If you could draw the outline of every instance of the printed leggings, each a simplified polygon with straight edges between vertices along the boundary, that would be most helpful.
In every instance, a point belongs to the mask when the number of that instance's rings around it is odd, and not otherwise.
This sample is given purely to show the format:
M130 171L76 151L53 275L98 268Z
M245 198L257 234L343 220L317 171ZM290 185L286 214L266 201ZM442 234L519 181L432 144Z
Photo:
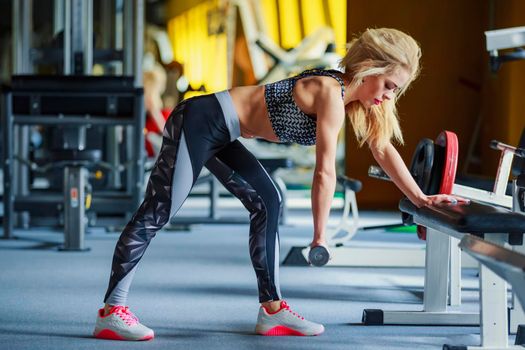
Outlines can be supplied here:
M122 232L116 245L108 288L103 302L112 305L126 305L129 288L138 264L151 240L179 209L189 194L203 166L207 167L227 189L241 201L250 214L249 252L257 279L260 302L281 299L279 284L279 249L278 220L282 205L282 198L276 186L264 168L257 160L237 139L240 135L239 121L230 96L226 90L215 94L196 97L181 102L172 113L167 122L164 130L162 147L148 182L144 200Z

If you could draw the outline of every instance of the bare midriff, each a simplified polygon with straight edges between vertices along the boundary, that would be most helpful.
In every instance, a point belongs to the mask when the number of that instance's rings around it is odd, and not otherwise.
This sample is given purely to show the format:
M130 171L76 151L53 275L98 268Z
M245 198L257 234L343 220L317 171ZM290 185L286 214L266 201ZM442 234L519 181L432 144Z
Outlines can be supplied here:
M269 118L264 95L264 86L243 86L241 87L235 87L229 90L234 106L239 117L241 133L241 136L245 138L262 138L269 141L278 142L280 141L274 132Z
M265 100L265 85L260 86L247 86L235 87L229 90L231 96L240 121L241 136L245 138L263 138L269 141L276 142L280 142L273 130L269 116ZM333 78L325 77L313 76L299 79L295 84L292 92L294 102L301 111L310 117L316 119L315 101L315 97L323 87L321 83L322 80L333 82ZM337 93L340 93L340 87L337 85Z

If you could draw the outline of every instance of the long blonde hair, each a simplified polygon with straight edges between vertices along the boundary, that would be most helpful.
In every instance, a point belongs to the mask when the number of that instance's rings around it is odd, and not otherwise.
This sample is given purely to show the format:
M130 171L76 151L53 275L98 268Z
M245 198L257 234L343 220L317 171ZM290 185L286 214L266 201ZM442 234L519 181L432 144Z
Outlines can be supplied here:
M401 87L392 100L384 100L382 104L367 109L358 101L351 102L346 108L347 114L352 123L353 129L360 146L367 142L372 144L381 151L392 140L402 144L403 140L396 109L396 101L406 90L408 86L419 74L419 62L421 55L421 50L417 42L410 36L396 29L384 28L368 29L359 36L355 38L347 44L347 52L340 63L340 68L344 69L346 75L351 81L349 90L353 90L358 87L366 76L386 74L390 74L401 68L406 70L409 74L409 79L405 85Z

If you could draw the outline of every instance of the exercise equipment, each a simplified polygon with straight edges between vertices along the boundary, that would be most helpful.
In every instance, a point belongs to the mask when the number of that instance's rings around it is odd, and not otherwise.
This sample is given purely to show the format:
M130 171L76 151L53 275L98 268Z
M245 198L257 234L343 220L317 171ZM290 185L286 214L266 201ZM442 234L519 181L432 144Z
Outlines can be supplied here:
M459 247L464 251L473 257L511 285L513 293L512 306L509 310L509 329L511 333L516 329L515 345L525 345L525 326L518 321L523 319L523 305L525 305L525 255L523 249L518 253L514 249L519 248L523 248L523 245L519 246L513 246L514 250L510 250L504 247L481 239L473 236L465 236L461 241Z
M512 168L518 169L521 163L520 157L514 157L517 148L494 141L490 143L491 147L501 150L500 164L498 168L493 191L487 191L454 183L459 146L457 142L457 138L454 133L445 131L441 133L436 140L432 170L429 172L431 185L426 194L430 195L439 193L450 194L449 190L452 188L451 193L460 196L508 208L512 207L513 198L505 193L510 173ZM451 252L451 281L450 296L452 305L459 305L461 301L461 266L465 267L472 266L472 259L454 248ZM418 237L426 239L426 228L418 225ZM404 223L412 224L413 220L408 213L401 213ZM373 174L381 174L377 177L383 179L389 179L380 168L376 167ZM513 318L525 321L525 314L520 314ZM522 154L518 150L517 155ZM465 258L469 259L468 263Z
M521 47L525 46L525 26L517 27L494 30L485 32L486 40L486 48L490 55L490 67L493 72L497 72L499 69L502 63L512 61L525 59L525 50ZM503 55L499 55L499 50L508 49L512 48L516 49L514 51Z
M431 171L433 166L434 158L434 142L427 138L425 138L420 141L416 147L411 163L410 167L410 171L416 182L424 193L428 193L431 182Z
M3 176L8 195L3 198L5 205L4 238L12 238L13 227L27 228L31 225L65 225L65 249L82 249L85 210L91 206L89 221L102 226L118 226L126 223L140 203L143 181L143 155L135 147L143 138L142 77L143 31L144 0L102 2L99 6L93 6L93 0L54 1L52 13L53 38L34 48L32 40L34 3L29 0L13 1L12 14L13 69L12 85L3 88L2 127L3 143L9 148L2 157L7 176ZM41 149L32 149L29 133L41 127L43 141ZM115 75L110 77L90 77L95 63L104 68L104 73ZM94 36L93 23L97 9L103 14L98 22L101 35ZM54 72L57 76L31 76L34 72L41 71L40 65L45 65L45 72Z
M325 246L319 245L320 246L315 246L311 248L308 255L310 263L315 266L322 266L326 265L331 258L330 253L330 251Z
M101 152L98 150L64 150L51 153L52 157L53 167L63 168L64 183L63 188L64 198L63 202L64 240L64 245L59 249L65 251L85 251L90 250L84 245L85 229L87 225L86 210L91 209L92 188L89 182L89 167L95 164L101 160Z
M449 283L452 283L449 266L451 248L455 247L452 238L459 240L470 235L482 236L486 241L499 245L515 242L523 237L525 230L525 214L514 212L505 208L474 201L469 205L454 206L445 205L417 208L406 198L400 201L400 210L413 216L417 224L427 227L427 240L424 295L424 305L422 311L388 311L373 309L363 310L363 320L364 324L405 324L434 325L480 325L481 347L458 347L445 345L443 349L502 349L513 348L508 346L508 336L507 292L506 283L493 273L485 265L480 265L480 312L452 311L447 306Z
M83 235L85 224L85 209L86 197L85 188L89 188L87 169L98 167L110 169L126 178L119 190L94 190L91 210L98 215L118 213L130 217L140 204L144 172L143 128L144 124L144 113L142 89L134 87L134 77L54 76L12 76L12 85L3 89L4 103L2 125L4 148L4 238L12 238L15 224L15 213L25 213L31 224L58 225L62 216L65 227L65 250L83 250ZM126 151L129 156L117 169L103 159L100 149L89 149L89 142L99 134L90 134L90 129L107 128L118 125L126 128ZM14 140L15 131L31 125L51 126L53 131L60 130L59 136L53 138L56 142L47 149L41 160L45 164L39 164L15 151L13 146L27 147L23 139ZM63 187L35 188L28 176L20 178L12 175L15 168L23 168L18 174L31 174L33 179L39 173L52 169L64 169Z
M357 180L339 176L337 181L343 186L345 193L345 202L342 219L338 225L327 232L328 247L319 251L328 255L317 261L326 261L328 266L364 266L415 267L423 267L425 256L424 246L418 245L386 248L379 246L352 246L351 240L360 228L357 205L355 195L361 188L361 183ZM450 191L454 182L458 153L458 144L457 137L453 132L444 131L437 136L435 142L429 139L424 139L419 142L413 155L410 167L410 171L419 186L428 194L436 194L440 191ZM310 247L293 247L282 263L288 265L306 265L313 260L309 258L310 252ZM380 167L372 166L369 170L369 176L390 180ZM425 235L424 227L418 227L418 236L424 239ZM402 221L407 224L412 223L409 215L403 214ZM467 257L464 266L473 266L473 260ZM382 228L381 226L361 228L362 230ZM349 220L350 209L352 213L352 221ZM399 226L400 224L382 226Z
M360 228L357 203L355 194L362 189L361 181L342 176L338 176L337 181L344 187L345 200L342 219L336 227L327 229L327 239L328 247L318 251L327 254L317 261L326 261L326 266L346 266L377 267L381 266L398 267L424 267L425 250L421 245L387 248L379 246L352 246L351 241L359 229L365 230L396 226L401 224ZM436 140L437 147L431 139L423 139L417 146L411 162L410 170L416 181L427 193L438 193L442 185L446 189L451 187L454 182L455 174L455 164L457 164L458 146L457 138L454 133L443 131ZM310 247L293 247L283 261L283 265L307 265L313 260L309 258L310 252ZM369 170L369 176L389 180L388 176L380 167L372 166ZM424 238L424 228L418 227L418 235ZM410 216L404 214L403 223L410 223ZM473 261L467 258L466 265L471 266ZM442 184L441 180L445 178L445 184ZM350 210L352 220L350 220Z
M358 267L424 267L424 247L420 244L404 245L380 244L356 244L352 240L359 230L373 230L388 227L400 227L401 223L387 225L360 227L359 215L355 193L361 189L361 182L344 176L338 176L338 181L344 190L344 204L342 218L336 226L327 229L328 253L330 257L325 266ZM296 246L291 248L281 264L288 266L306 266L310 264L310 247Z
M455 180L459 149L457 136L453 132L447 131L443 131L438 136L434 142L428 139L423 139L418 145L411 164L410 171L416 182L423 192L428 195L443 194L450 194ZM407 213L402 213L402 222L409 225L413 224L412 218ZM426 236L425 228L418 225L417 230L418 237L424 240ZM387 175L383 174L380 179L388 179ZM377 168L374 173L380 173L383 171Z
M300 72L308 68L336 68L342 57L334 51L335 43L335 33L330 27L320 27L307 36L295 47L288 51L278 46L267 34L267 30L264 21L262 7L258 1L235 0L230 2L222 15L227 34L228 86L231 86L233 75L233 58L236 41L235 33L238 21L240 22L245 37L254 76L259 84L264 84L287 78L290 74ZM327 6L323 6L326 18L331 18ZM268 66L268 58L274 61L271 67Z
M492 243L475 236L467 235L462 238L459 247L480 262L485 265L491 270L499 276L504 279L512 285L521 304L525 305L525 255L518 253L503 246Z
M521 155L518 148L495 141L491 141L491 148L501 151L500 162L492 191L483 190L455 183L459 147L457 137L453 132L445 131L439 134L434 145L433 161L424 160L424 156L431 157L431 152L423 153L418 151L423 147L419 144L412 163L418 165L423 163L432 164L430 169L423 170L411 167L411 172L418 184L431 183L428 187L420 187L426 195L443 194L452 194L478 200L484 202L501 206L508 208L512 208L512 197L505 193L511 169L521 162L520 158L515 158L514 154ZM383 180L389 180L388 175L385 174L382 169L376 166L371 166L369 170L369 175ZM405 214L402 221L411 225L411 220L410 216ZM426 140L420 144L430 144ZM423 240L425 235L420 235Z
M455 206L445 205L417 208L406 198L400 201L400 210L413 217L416 223L427 228L426 253L424 302L423 311L398 311L394 312L369 309L363 311L363 323L368 324L414 324L437 325L456 325L479 324L479 314L468 312L454 312L448 309L447 304L453 296L451 291L461 291L457 287L460 281L458 276L459 256L456 246L458 241L469 234L484 236L486 240L501 245L507 243L517 246L522 244L525 230L525 215L517 208L522 208L523 195L524 174L520 174L514 182L514 207L512 211L497 203L489 204L490 198L485 196L484 202L473 200L470 205ZM480 281L481 299L481 307L486 309L481 315L482 344L502 346L497 348L507 348L507 304L506 289L499 280L485 271L482 266ZM493 141L490 146L502 151L502 160L498 174L498 178L510 175L506 170L512 162L512 157L525 155L524 150ZM515 307L509 314L511 325L522 318ZM497 181L495 187L501 182Z

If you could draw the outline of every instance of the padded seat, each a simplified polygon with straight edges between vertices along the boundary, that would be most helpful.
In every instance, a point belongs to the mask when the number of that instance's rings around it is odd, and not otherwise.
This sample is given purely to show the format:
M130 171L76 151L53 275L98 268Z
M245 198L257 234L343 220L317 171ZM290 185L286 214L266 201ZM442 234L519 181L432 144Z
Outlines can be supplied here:
M487 233L496 233L523 234L525 231L525 214L510 211L504 208L473 201L468 205L447 205L433 206L418 208L406 198L404 198L400 201L399 208L402 212L412 215L415 219L420 218L430 225L433 223L446 227L461 233L469 233L479 235Z

